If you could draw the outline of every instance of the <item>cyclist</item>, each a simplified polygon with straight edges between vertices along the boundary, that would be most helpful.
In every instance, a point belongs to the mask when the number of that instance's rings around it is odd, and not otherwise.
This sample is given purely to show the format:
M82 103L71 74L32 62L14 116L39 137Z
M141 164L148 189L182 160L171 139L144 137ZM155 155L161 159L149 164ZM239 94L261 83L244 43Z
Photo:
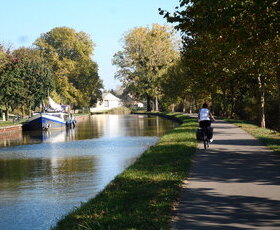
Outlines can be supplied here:
M198 116L199 125L201 128L206 127L210 127L211 125L211 121L215 121L215 120L213 116L208 108L208 104L206 103L204 103L202 107L199 111ZM212 140L214 139L210 139L210 142L214 141Z

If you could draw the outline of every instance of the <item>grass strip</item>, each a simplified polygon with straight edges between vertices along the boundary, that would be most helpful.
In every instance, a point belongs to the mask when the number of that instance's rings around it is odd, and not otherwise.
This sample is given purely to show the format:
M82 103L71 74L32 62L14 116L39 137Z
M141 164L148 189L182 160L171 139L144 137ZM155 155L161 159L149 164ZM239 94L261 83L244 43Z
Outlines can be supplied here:
M260 127L256 125L245 121L229 119L226 119L226 121L227 121L234 124L243 129L258 139L264 144L266 145L274 151L275 151L278 156L280 156L280 132L278 132L274 130L263 128Z
M0 127L4 127L16 125L20 124L20 122L6 121L0 121Z
M181 184L189 171L192 157L196 149L195 131L197 127L197 123L195 119L189 118L181 114L167 114L170 117L181 120L182 125L178 127L166 135L162 137L158 143L147 150L142 155L135 163L118 176L101 192L94 198L83 204L63 219L58 222L57 226L53 229L57 230L84 229L154 229L170 229L171 212L174 202L179 197Z

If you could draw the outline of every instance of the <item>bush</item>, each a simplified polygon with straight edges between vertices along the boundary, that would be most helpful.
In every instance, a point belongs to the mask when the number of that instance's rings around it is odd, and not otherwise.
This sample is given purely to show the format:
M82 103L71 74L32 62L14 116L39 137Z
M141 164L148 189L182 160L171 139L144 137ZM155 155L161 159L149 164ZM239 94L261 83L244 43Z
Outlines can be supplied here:
M130 114L131 112L131 110L129 108L125 107L116 107L118 108L114 108L108 111L109 114Z

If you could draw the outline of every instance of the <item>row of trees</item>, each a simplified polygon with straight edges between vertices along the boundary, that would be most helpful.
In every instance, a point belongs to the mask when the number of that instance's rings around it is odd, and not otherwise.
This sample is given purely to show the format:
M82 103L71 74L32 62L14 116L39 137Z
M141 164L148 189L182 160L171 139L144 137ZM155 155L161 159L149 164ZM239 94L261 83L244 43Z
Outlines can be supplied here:
M270 128L280 129L280 87L279 64L279 0L265 0L261 1L251 0L211 0L207 1L195 0L180 0L180 5L173 14L160 9L160 12L168 21L175 24L175 28L180 32L183 44L179 51L178 40L174 32L165 26L155 25L151 27L140 27L132 29L123 38L123 50L115 54L112 62L119 67L116 77L122 81L126 91L137 98L147 98L147 109L150 110L150 100L154 101L154 109L170 110L171 106L197 110L203 102L209 101L216 115L256 121L264 128L267 123Z
M98 66L91 58L94 48L94 44L88 35L83 32L77 32L73 29L66 27L57 27L46 33L41 35L34 43L34 48L21 48L14 50L8 49L0 45L0 106L6 111L20 110L22 114L24 114L39 107L49 94L58 102L66 104L70 104L75 107L90 106L101 96L101 90L103 86L98 74Z
M215 112L224 116L240 118L258 121L263 128L268 123L270 127L280 129L280 86L279 63L279 30L280 26L279 9L279 1L273 0L258 1L254 0L230 0L226 1L218 0L213 1L189 0L180 0L180 6L174 14L167 12L161 11L168 21L176 24L176 28L181 32L183 41L182 58L170 69L165 82L165 93L170 97L182 99L210 100ZM170 88L172 84L174 89Z

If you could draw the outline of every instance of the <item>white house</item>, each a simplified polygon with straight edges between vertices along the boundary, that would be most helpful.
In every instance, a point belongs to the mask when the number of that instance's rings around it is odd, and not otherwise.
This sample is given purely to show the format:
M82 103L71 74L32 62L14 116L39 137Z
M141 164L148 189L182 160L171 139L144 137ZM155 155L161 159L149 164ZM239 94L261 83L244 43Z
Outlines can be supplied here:
M96 107L92 108L90 108L90 112L99 112L109 110L114 108L123 106L122 100L110 93L103 93L102 98L104 100L97 102Z
M144 107L144 104L141 102L135 101L131 104L134 104L132 105L140 109Z

